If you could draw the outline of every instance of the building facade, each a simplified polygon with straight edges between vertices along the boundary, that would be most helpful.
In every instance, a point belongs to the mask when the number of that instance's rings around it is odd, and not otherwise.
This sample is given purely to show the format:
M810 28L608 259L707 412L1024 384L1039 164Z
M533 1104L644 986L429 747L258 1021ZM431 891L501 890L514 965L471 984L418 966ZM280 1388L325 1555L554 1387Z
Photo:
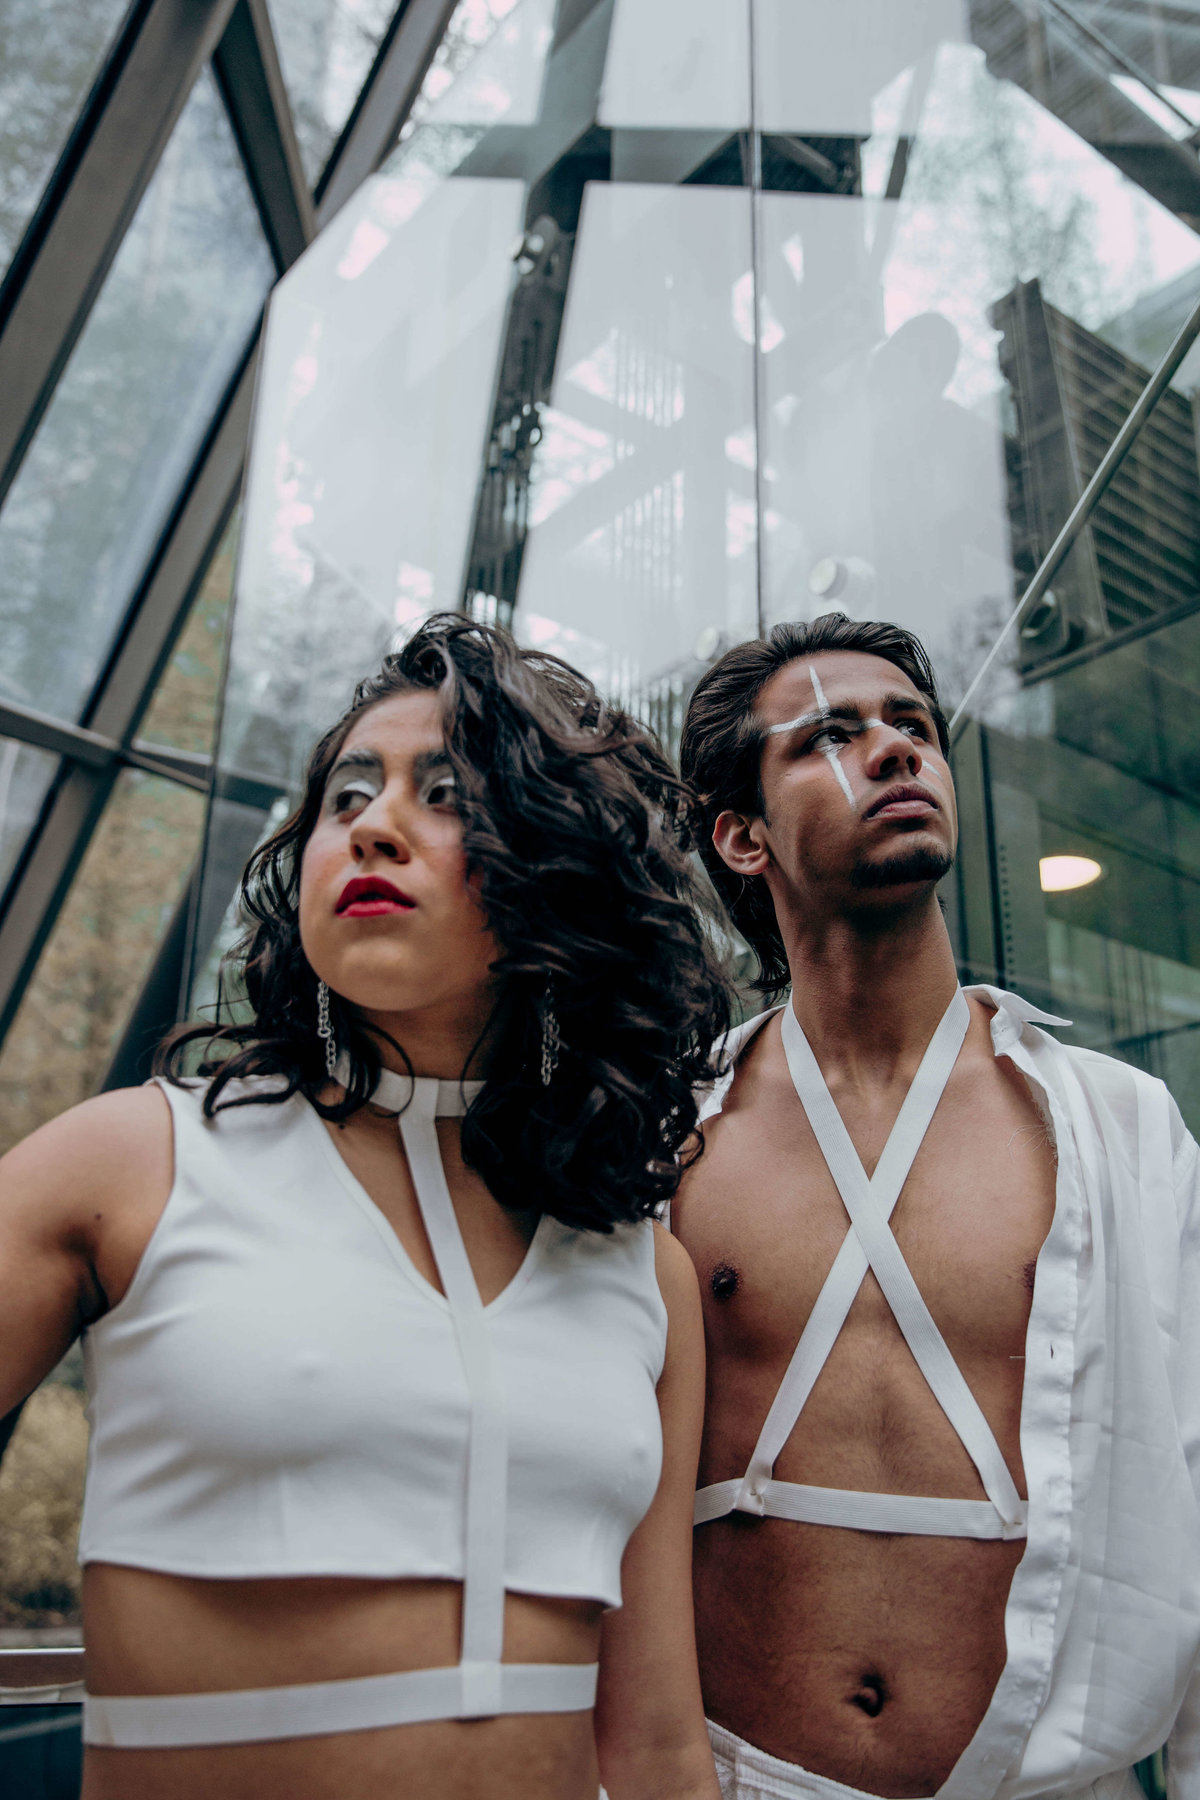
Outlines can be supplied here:
M1011 985L1073 1021L1069 1036L1165 1076L1194 1129L1200 1120L1200 488L1195 405L1200 257L1200 14L1164 0L414 0L248 0L200 5L98 0L65 32L29 0L12 0L0 74L0 394L0 876L0 1131L7 1142L98 1087L139 1078L155 1034L183 1010L212 1002L239 868L294 795L308 749L363 675L432 609L458 608L567 657L674 740L692 683L721 650L780 621L837 609L909 625L929 644L953 721L964 847L945 902L963 977Z

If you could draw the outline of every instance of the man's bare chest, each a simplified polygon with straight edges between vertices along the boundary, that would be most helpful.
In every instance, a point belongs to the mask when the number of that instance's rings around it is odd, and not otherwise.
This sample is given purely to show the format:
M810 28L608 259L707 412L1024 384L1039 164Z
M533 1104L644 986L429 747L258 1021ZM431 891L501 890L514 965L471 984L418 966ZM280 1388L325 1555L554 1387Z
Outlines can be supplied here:
M1037 1257L1055 1210L1055 1168L1052 1144L1025 1089L969 1074L948 1086L897 1200L889 1223L909 1270L956 1360L967 1363L1019 1356L1023 1348ZM781 1107L729 1105L708 1129L704 1156L691 1175L675 1212L675 1228L694 1259L699 1275L711 1356L782 1372L850 1229L846 1207L798 1102ZM845 1321L846 1341L885 1349L899 1329L874 1275L868 1270ZM886 1127L873 1131L851 1115L846 1122L870 1171L886 1139Z

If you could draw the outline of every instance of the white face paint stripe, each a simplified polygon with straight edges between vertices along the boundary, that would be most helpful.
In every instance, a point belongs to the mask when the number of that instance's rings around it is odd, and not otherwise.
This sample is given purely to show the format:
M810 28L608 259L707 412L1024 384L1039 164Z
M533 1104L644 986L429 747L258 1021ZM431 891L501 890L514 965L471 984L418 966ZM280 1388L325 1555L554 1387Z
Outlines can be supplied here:
M840 761L840 745L823 746L821 752L825 757L852 810L857 810L857 804L852 787ZM819 712L820 719L829 719L831 710L814 664L809 664L808 670Z
M851 808L857 811L857 802L848 778L840 762L840 746L832 745L825 748L822 752L830 766Z
M794 719L774 725L768 728L767 735L774 735L810 726L821 721L829 713L812 712L805 714L799 715Z

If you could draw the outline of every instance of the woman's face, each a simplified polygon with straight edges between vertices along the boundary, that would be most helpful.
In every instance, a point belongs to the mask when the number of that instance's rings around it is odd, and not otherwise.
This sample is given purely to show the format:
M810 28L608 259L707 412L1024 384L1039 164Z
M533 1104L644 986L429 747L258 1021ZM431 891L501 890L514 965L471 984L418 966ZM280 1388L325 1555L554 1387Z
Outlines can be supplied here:
M500 952L467 876L452 770L446 758L439 702L431 691L398 696L375 704L353 725L330 772L317 823L304 848L301 865L299 918L302 944L310 965L332 990L370 1017L443 1012L475 1031L492 1011L497 978L488 971Z

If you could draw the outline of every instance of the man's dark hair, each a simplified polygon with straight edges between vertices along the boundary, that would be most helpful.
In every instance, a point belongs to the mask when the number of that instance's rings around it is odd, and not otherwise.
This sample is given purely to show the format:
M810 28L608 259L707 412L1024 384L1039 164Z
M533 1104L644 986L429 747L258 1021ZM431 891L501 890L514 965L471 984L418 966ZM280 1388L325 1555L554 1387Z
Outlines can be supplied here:
M775 626L766 638L743 643L726 652L700 679L689 703L679 751L683 776L699 797L701 812L700 850L703 862L732 920L758 959L759 973L754 985L764 994L775 995L788 985L789 971L770 893L763 879L738 875L721 860L710 839L717 815L728 809L751 817L765 810L759 771L766 732L756 713L757 698L768 681L791 662L826 651L853 651L881 657L899 668L930 703L943 754L948 751L949 739L930 659L916 636L896 625L872 621L855 621L835 611L810 622L786 622Z

